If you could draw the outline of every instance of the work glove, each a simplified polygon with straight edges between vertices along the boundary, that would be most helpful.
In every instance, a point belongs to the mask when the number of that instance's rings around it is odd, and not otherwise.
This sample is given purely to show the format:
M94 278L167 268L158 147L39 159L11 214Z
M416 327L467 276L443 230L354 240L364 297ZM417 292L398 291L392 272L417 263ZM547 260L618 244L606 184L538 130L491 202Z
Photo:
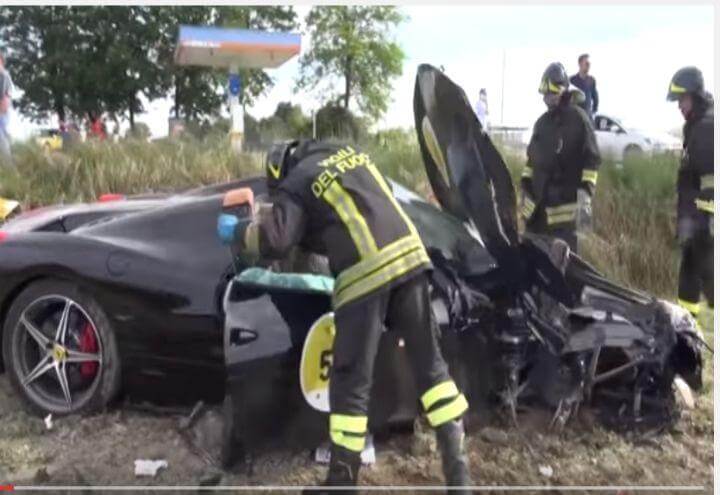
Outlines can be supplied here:
M217 234L222 243L226 245L240 244L240 247L244 247L244 241L247 228L252 222L252 218L239 218L235 215L227 213L222 213L218 216L217 229Z
M677 240L681 247L685 247L695 236L695 223L693 219L688 217L683 217L678 219L677 226Z
M577 190L577 204L576 227L579 232L588 232L592 230L592 199L589 193L583 187Z

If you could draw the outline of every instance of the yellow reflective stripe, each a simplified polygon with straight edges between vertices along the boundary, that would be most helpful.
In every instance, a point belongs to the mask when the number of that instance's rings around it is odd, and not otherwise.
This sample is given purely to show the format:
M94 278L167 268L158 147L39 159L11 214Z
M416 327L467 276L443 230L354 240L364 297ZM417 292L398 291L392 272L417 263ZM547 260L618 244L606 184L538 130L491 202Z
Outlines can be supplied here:
M453 380L447 380L436 385L427 390L421 397L421 402L425 410L430 409L436 402L453 397L459 394L456 384Z
M347 303L371 292L405 274L415 269L424 265L429 265L430 261L423 246L388 263L382 268L368 275L364 278L351 285L347 286L333 295L333 306L336 309Z
M375 165L370 160L368 156L366 168L373 176L375 180L381 188L398 213L405 222L408 228L411 233L419 236L416 228L399 203L398 203L389 187L387 182L377 169Z
M468 403L464 395L460 394L451 402L427 414L428 421L432 427L437 427L452 420L456 419L462 415L468 408Z
M687 91L686 88L677 85L672 82L671 82L670 86L669 91L673 93L684 93Z
M553 225L561 223L569 223L575 221L575 213L562 213L564 214L559 214L552 216L548 216L547 223L548 221L548 225Z
M365 437L363 436L347 435L340 431L332 431L331 429L330 433L331 441L336 444L349 450L356 452L360 452L364 449L365 441Z
M712 174L708 174L701 176L701 189L714 189L714 175Z
M370 254L377 252L377 247L375 241L365 220L358 210L356 205L352 198L343 188L338 181L334 181L323 194L323 198L329 203L336 212L348 230L361 259L366 257Z
M588 182L594 185L595 185L597 181L598 174L597 170L585 169L582 174L582 181L584 182Z
M547 82L547 86L548 90L554 93L561 93L563 89L563 86L559 86L554 84L553 82L548 79Z
M330 414L330 430L339 430L345 432L364 434L367 430L367 426L368 420L367 416L357 416L338 414Z
M571 212L573 213L576 211L577 207L576 203L566 203L566 204L555 206L550 207L546 207L546 211L549 216L558 214Z
M697 209L711 214L714 214L714 200L708 200L696 199L695 202Z
M340 273L336 279L335 284L335 292L339 292L371 273L379 269L384 265L392 260L419 248L424 249L424 246L418 238L412 235L408 235L393 242L384 247L372 257L359 262Z
M695 303L682 299L678 299L678 304L683 308L690 312L693 316L697 316L700 311L700 302Z
M522 175L522 177L527 178L531 178L533 174L533 168L528 165L526 165L523 170Z

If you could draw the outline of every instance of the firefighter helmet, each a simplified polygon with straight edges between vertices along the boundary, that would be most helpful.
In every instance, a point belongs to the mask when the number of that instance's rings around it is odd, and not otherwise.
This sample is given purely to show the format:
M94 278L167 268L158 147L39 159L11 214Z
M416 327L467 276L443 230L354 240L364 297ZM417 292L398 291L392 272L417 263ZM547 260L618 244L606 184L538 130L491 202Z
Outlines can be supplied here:
M701 72L697 67L688 66L680 69L674 74L669 85L667 96L667 101L678 101L683 94L693 94L701 97L705 96L704 80Z
M569 89L570 83L564 67L561 63L557 62L550 64L545 70L542 76L539 88L539 93L544 94L550 93L561 94Z
M299 143L298 141L286 141L273 144L267 154L266 161L266 174L268 187L270 191L274 190L278 185L287 175L292 164L290 156Z

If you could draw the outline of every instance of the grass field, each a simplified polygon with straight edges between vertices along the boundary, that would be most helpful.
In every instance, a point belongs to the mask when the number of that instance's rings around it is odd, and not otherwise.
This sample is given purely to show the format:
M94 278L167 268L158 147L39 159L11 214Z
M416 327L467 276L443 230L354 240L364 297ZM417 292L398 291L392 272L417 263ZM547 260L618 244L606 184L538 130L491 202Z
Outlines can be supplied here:
M623 437L592 426L579 424L560 434L530 433L533 454L527 452L518 433L508 432L502 441L488 440L482 435L470 436L472 465L478 482L493 484L690 484L712 489L713 433L712 359L708 354L705 367L706 382L695 410L685 412L675 431L652 440ZM128 194L171 190L222 181L262 171L261 154L234 155L222 141L184 143L167 141L151 143L127 141L116 144L89 143L64 153L47 154L30 144L15 148L16 171L0 171L0 196L19 199L26 208L61 202L90 201L107 191ZM594 204L594 233L581 241L581 255L612 279L672 300L677 283L678 251L674 238L674 185L677 163L672 156L638 160L621 167L605 163L601 169ZM181 440L172 436L173 424L124 412L117 421L103 414L82 424L79 443L91 450L93 445L103 442L102 428L119 432L113 448L103 448L93 462L52 439L59 435L74 439L77 420L66 419L53 434L45 434L34 418L30 419L2 395L6 389L0 379L0 444L8 448L0 448L0 480L19 472L33 474L38 466L60 466L53 480L72 481L76 475L62 467L79 460L95 465L82 473L85 481L134 481L129 471L118 474L102 466L116 462L129 463L134 452L150 455L143 440L149 435L156 450ZM438 482L438 463L407 440L392 441L380 455L381 463L363 476L366 483ZM413 136L399 133L365 143L384 173L426 196L431 195ZM253 476L226 474L223 482L260 483L278 480L285 483L314 483L321 470L306 459L280 455ZM177 470L164 475L157 482L196 483L208 466L199 461L194 464L181 456L182 450L173 448ZM507 163L516 181L524 164L515 154L506 152ZM701 319L712 343L713 315L705 310ZM553 466L555 474L548 478L537 473L540 464Z

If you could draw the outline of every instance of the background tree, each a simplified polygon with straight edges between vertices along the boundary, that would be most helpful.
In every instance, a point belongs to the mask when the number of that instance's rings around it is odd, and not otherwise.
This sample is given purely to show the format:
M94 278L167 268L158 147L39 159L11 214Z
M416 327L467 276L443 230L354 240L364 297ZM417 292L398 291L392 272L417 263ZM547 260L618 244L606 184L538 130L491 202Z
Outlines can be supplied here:
M24 93L19 102L20 109L34 120L43 120L53 113L61 120L65 120L68 113L78 116L106 111L127 116L133 125L135 113L142 111L140 94L150 99L161 96L165 89L158 64L156 47L160 39L158 30L147 7L98 7L35 6L31 7L0 7L0 36L8 55L8 62L16 84Z
M378 6L321 6L312 8L305 20L309 31L311 48L301 59L301 75L297 86L304 89L317 87L326 81L332 86L320 88L333 96L336 102L341 102L344 109L348 110L351 100L355 101L362 112L376 120L387 110L392 78L402 75L403 50L391 39L391 32L404 18L396 7ZM332 84L341 78L345 86L341 94L333 90Z
M223 102L227 73L200 67L179 67L174 64L174 53L180 24L216 25L271 30L290 30L297 26L296 15L292 7L205 7L137 6L103 7L32 6L28 7L0 7L0 42L5 49L14 81L24 92L18 107L33 120L43 120L55 113L60 120L66 120L68 114L84 117L89 112L98 113L105 112L124 117L134 126L136 114L143 111L142 99L150 100L173 93L175 116L196 120L218 115ZM249 102L270 87L274 81L262 69L245 73L243 101Z

